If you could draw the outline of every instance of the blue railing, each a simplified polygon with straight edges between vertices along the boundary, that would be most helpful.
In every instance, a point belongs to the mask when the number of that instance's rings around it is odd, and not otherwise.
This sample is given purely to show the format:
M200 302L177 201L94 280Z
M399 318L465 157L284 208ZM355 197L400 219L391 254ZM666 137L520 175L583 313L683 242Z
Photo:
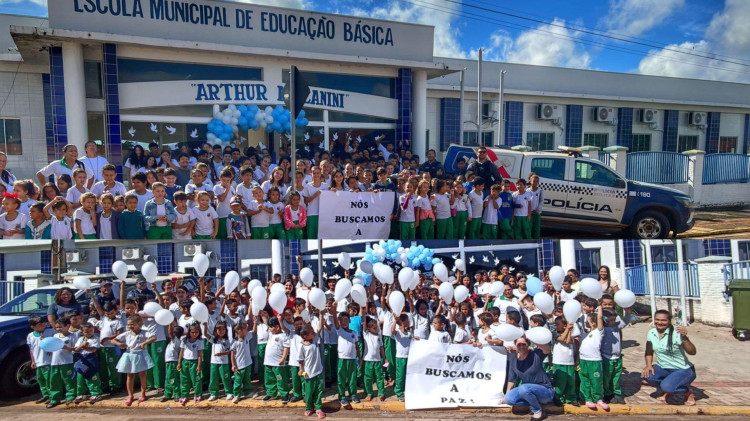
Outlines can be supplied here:
M25 292L25 283L18 281L0 281L0 305L2 305Z
M609 152L603 151L598 151L598 160L602 162L605 165L609 167L610 165L611 156Z
M724 275L725 282L730 281L734 279L750 279L750 261L740 261L742 262L729 263L724 265L722 271Z
M655 295L673 297L679 296L679 292L678 263L669 262L667 263L657 263L653 264ZM650 293L647 275L647 268L645 264L625 269L628 288L637 295L647 295ZM697 264L687 264L683 263L683 270L687 269L685 273L686 279L686 289L685 293L686 297L700 298L700 291Z
M739 154L725 154L710 154L705 156L702 179L703 184L736 183L747 183L750 179L750 156Z
M689 178L689 157L683 154L672 152L664 152L655 151L651 152L638 152L627 155L627 179L644 182L662 184L676 184L687 183Z

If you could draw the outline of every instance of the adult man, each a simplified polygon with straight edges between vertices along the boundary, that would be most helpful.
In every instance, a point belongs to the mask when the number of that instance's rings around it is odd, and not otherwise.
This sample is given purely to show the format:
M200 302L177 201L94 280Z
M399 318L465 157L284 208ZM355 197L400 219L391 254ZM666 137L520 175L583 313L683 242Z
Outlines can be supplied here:
M422 164L419 168L419 172L421 173L425 172L429 172L434 179L437 175L438 170L443 170L443 166L440 162L436 161L436 152L434 149L430 149L427 153L427 161Z
M139 308L143 308L144 303L151 299L156 299L155 293L149 289L146 279L140 276L136 282L136 288L135 288L128 292L126 298L128 299L132 299L138 302Z
M72 144L68 144L63 147L63 159L58 161L54 161L49 164L36 173L37 178L41 186L47 183L47 177L53 175L56 184L58 178L62 175L66 174L72 177L74 169L82 168L86 171L87 181L86 185L89 189L93 185L94 177L93 170L78 159L78 151L76 146Z
M85 145L85 149L86 157L82 158L81 160L84 164L87 170L91 169L94 176L94 183L101 181L103 181L102 170L103 167L108 164L107 159L98 155L98 146L96 142L89 140Z
M100 284L99 290L99 294L94 298L102 308L105 303L110 303L114 306L117 306L118 300L113 293L112 288L113 283L110 281L105 281ZM121 288L125 285L121 284Z
M486 186L488 187L494 184L501 182L503 179L494 163L490 161L487 155L487 151L484 146L480 146L477 150L477 160L473 162L468 166L467 171L471 171L479 177L481 177L487 182ZM489 191L489 187L484 190Z

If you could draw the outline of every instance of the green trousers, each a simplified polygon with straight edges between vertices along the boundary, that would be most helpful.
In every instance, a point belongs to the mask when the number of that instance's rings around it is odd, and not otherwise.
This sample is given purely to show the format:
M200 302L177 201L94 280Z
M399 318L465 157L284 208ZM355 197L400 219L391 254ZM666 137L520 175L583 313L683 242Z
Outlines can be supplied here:
M210 365L210 358L212 350L212 344L206 339L204 339L204 346L202 363L201 368L201 377L205 388L210 380L210 373L211 369Z
M48 364L47 366L36 367L36 376L42 397L49 399L50 397L50 390L49 386L50 376L50 367Z
M495 224L490 224L482 223L482 228L481 235L483 239L497 239L498 237L498 226Z
M281 366L265 366L265 381L266 395L269 396L275 397L279 395L283 398L287 397L289 393L288 386L289 380L287 377L287 372L286 367Z
M454 230L453 235L453 239L464 239L466 236L467 229L468 211L458 211L454 218L453 225Z
M68 402L73 402L76 397L76 381L73 375L73 364L65 364L67 365L53 366L50 367L50 380L49 384L50 392L50 403L55 404L59 404L64 400Z
M102 394L101 379L98 373L92 376L91 379L86 379L82 374L78 373L76 377L76 387L78 396L86 396L84 395L98 396Z
M596 402L604 397L603 396L602 361L593 361L579 360L580 372L579 371L580 384L580 393L586 402Z
M211 240L211 236L210 234L206 235L199 235L197 234L193 236L193 239L198 240Z
M622 357L615 359L603 359L602 363L603 373L603 392L604 396L622 395L621 385L622 365Z
M252 374L253 370L253 365L248 366L239 370L234 373L234 383L232 391L235 397L241 397L245 396L250 393L251 389ZM228 395L230 389L226 389L225 385L225 391Z
M400 231L400 225L398 219L395 220L390 222L389 239L399 239Z
M575 386L576 380L576 373L574 365L559 365L555 364L553 367L553 372L555 392L556 398L563 403L571 403L576 401L577 395Z
M304 239L305 237L305 228L291 228L287 230L286 231L286 238L289 239ZM298 224L298 221L295 221L295 224Z
M515 239L531 239L531 228L530 221L524 216L513 217L513 224L512 222L513 230L513 235Z
M119 359L117 355L117 350L113 347L101 347L98 352L100 357L100 374L101 382L103 386L109 385L111 392L117 392L121 387L121 374L117 371L116 366Z
M435 239L452 239L454 234L453 223L453 219L449 217L444 219L437 219L436 224L436 232Z
M218 226L218 230L216 238L218 240L227 239L227 229L226 225L227 219L226 217L222 218L218 218L219 223Z
M180 386L179 373L177 370L177 362L165 362L165 373L164 398L171 399L179 396L180 392Z
M388 367L384 369L385 374L387 375L390 380L394 380L396 377L396 365L394 364L396 356L396 344L394 339L390 336L383 336L384 351L386 358L389 363Z
M472 220L468 222L467 233L467 239L481 239L481 231L482 227L481 214L480 216L472 218Z
M399 222L400 232L400 239L405 240L412 240L416 239L416 233L415 222Z
M420 220L419 226L419 230L420 238L424 240L434 239L434 224L430 218L425 218L427 219Z
M220 383L223 385L225 394L231 394L232 389L230 381L230 377L231 369L229 364L212 364L210 366L210 371L209 392L211 396L216 396L218 395Z
M502 219L498 221L499 233L499 237L502 239L513 239L514 237L513 232L513 228L511 227L511 223L509 219Z
M259 363L254 366L253 375L255 379L259 380L261 385L265 385L265 373L264 366ZM265 351L267 344L257 344L257 357L258 357L255 361L261 362L264 361Z
M271 235L269 227L252 227L251 230L251 238L254 239L270 239Z
M318 239L318 215L307 215L307 223L306 227L307 235L307 239Z
M304 389L304 397L305 407L307 411L318 410L322 410L322 400L324 376L322 373L310 379L303 379Z
M374 380L376 382L378 390L378 396L385 396L384 377L384 373L381 361L364 361L364 385L365 395L369 397L374 396L372 386Z
M357 395L357 364L355 359L338 359L337 374L337 387L340 401L346 397L346 392L348 392L350 397Z
M284 226L283 222L278 224L272 224L268 227L271 239L286 239L286 231L284 230Z
M159 226L151 226L148 230L146 239L154 239L156 240L165 239L172 240L172 230L171 226L157 227Z
M288 371L291 384L291 391L293 395L298 398L302 398L302 379L298 373L298 366L287 366Z
M151 389L160 389L164 388L165 368L165 355L166 341L158 341L147 345L146 349L154 364L154 368L147 370L147 387Z
M336 380L337 377L336 372L338 364L337 363L338 357L337 344L324 344L324 364L325 382L329 384Z
M408 359L404 358L396 358L396 374L394 392L397 397L403 397L405 389L405 379Z
M194 397L198 397L202 396L203 388L201 372L197 370L198 368L197 360L187 360L183 359L180 374L180 398L188 398L191 388L194 392Z
M531 236L532 239L539 239L541 234L541 214L532 213L531 218L530 224Z

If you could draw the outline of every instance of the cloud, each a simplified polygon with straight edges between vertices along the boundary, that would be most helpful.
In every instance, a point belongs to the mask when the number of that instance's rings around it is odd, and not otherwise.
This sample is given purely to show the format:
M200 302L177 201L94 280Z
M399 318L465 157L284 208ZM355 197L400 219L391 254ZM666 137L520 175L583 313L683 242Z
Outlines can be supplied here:
M577 45L576 40L578 35L564 27L565 21L556 17L551 24L543 24L534 29L524 31L514 39L505 31L496 31L490 37L489 46L485 47L484 55L489 60L494 60L536 65L578 68L588 68L591 63L591 56L586 50ZM477 56L477 50L472 50L470 54L473 58Z
M34 5L41 6L46 8L47 6L47 0L0 0L0 5L7 5L25 3L29 3Z
M635 37L639 36L658 25L663 23L671 14L684 6L686 0L610 0L610 7L607 15L600 20L600 25L610 31L620 35Z
M746 0L727 0L723 10L714 15L704 34L704 39L697 42L685 42L681 44L672 44L660 50L653 50L639 63L638 72L644 74L750 83L750 67L739 63L750 64L750 29L746 26L750 18L750 3ZM673 50L696 52L710 57L705 58L681 54ZM738 63L726 63L718 59L730 60Z

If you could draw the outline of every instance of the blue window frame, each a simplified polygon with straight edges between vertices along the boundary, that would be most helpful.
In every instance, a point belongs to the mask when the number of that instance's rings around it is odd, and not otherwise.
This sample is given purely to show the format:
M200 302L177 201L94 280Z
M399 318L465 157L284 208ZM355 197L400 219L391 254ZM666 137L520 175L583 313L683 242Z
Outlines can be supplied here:
M128 59L118 59L118 78L120 83L193 80L262 80L262 68L252 68L199 64L158 61Z

